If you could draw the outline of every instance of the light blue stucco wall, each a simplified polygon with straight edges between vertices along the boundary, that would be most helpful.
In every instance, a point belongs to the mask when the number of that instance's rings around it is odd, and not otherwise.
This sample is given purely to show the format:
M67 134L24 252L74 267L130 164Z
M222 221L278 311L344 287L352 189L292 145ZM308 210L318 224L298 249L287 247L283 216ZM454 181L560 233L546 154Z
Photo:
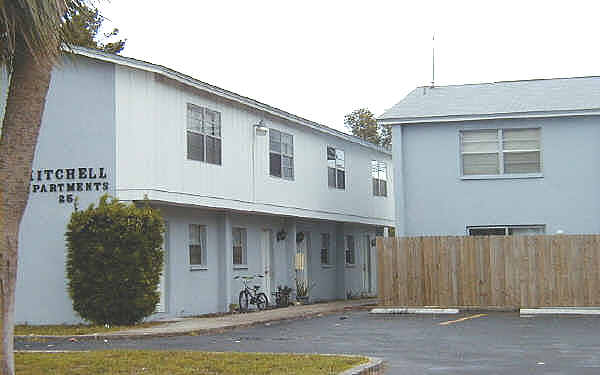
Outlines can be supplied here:
M65 170L75 168L76 178L69 180L63 177L60 181L53 173L48 180L42 171L43 181L38 181L35 172L27 208L21 224L19 242L19 264L16 294L16 322L48 323L75 322L80 320L72 309L72 302L68 295L65 274L65 259L66 249L64 237L66 226L73 209L73 204L59 203L59 196L70 194L79 199L79 205L83 208L98 201L99 196L106 192L113 193L115 160L114 65L80 57L71 57L54 69L47 99L32 170ZM48 191L53 183L81 183L84 191L66 192L33 192L35 185L45 185ZM108 191L101 187L99 191L85 191L85 182L108 182ZM86 177L92 167L96 179L80 178L78 168L87 168ZM107 177L101 180L98 168L104 168Z
M600 169L597 165L600 158L600 118L596 116L561 118L495 120L394 126L394 140L402 138L402 147L394 147L394 160L396 171L396 191L400 194L404 193L405 210L397 213L397 226L404 226L406 235L465 235L467 226L478 225L524 225L541 224L546 226L546 233L551 234L559 230L572 234L600 233ZM460 176L459 130L464 129L493 128L507 128L511 127L541 127L542 141L542 177L529 179L507 179L463 180ZM396 204L403 201L396 195ZM403 159L402 169L398 162Z

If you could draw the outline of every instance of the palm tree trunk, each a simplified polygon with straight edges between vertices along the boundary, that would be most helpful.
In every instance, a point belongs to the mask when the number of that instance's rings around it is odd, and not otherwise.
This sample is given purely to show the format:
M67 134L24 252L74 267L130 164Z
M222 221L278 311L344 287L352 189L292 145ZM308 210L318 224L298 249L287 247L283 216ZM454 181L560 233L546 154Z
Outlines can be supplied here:
M18 40L13 66L0 139L0 291L2 338L0 357L0 375L14 374L14 339L15 288L17 272L19 227L28 199L32 165L44 108L46 94L49 88L52 66L50 62L37 60L30 54L29 49L22 40Z

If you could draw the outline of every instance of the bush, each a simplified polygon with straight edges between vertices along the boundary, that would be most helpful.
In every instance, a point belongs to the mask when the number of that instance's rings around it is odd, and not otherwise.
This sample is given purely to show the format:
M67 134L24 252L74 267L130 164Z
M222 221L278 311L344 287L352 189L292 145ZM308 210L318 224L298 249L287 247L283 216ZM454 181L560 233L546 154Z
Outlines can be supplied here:
M159 212L148 205L138 208L134 204L126 205L104 194L100 199L99 206L90 205L87 210L73 212L66 233L68 251L67 264L68 291L73 301L73 308L81 317L96 324L127 325L136 323L153 313L160 297L157 289L163 264L162 235L164 231L164 222Z

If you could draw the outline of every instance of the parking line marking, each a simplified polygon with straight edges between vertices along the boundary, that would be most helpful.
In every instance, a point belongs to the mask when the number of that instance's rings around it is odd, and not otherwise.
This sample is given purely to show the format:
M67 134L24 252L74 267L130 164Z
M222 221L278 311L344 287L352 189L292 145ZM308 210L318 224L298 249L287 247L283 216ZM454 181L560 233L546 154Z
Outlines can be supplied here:
M442 322L438 324L440 325L448 325L464 321L481 317L487 316L487 314L476 314L474 315L473 315L461 318L456 320Z

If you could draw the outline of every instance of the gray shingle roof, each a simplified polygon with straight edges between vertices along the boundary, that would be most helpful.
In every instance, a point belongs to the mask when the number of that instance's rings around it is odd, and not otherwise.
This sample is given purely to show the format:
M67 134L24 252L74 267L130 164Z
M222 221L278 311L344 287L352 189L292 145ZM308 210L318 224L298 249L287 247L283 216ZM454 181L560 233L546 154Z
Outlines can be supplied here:
M600 108L600 77L578 77L576 78L567 78L496 82L492 83L458 85L434 87L418 87L409 94L401 101L386 111L378 119L407 119L450 116L464 116L559 111L570 111L596 109Z

